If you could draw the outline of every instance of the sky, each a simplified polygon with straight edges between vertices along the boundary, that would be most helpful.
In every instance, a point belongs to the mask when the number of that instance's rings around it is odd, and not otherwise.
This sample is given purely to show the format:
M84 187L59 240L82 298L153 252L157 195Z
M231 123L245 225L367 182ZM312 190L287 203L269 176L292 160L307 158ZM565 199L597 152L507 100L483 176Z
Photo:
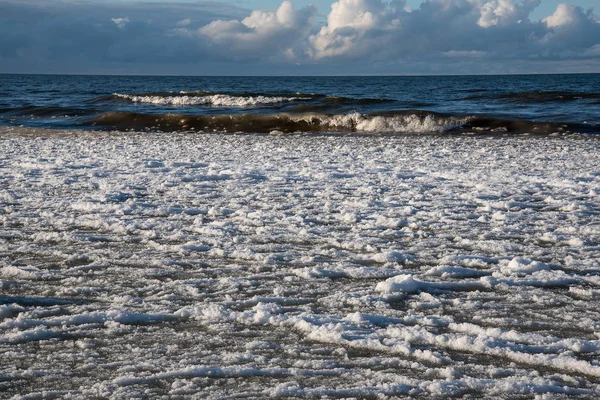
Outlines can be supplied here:
M398 0L240 0L216 1L180 0L0 0L0 73L135 74L172 75L366 75L560 73L600 72L600 11L593 10L597 0Z

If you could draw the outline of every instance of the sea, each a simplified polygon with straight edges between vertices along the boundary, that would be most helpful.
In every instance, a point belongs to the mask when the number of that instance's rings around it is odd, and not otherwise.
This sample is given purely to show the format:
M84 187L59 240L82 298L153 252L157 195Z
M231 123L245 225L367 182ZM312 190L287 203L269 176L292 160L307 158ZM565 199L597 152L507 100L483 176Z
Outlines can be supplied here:
M600 132L600 74L568 75L466 76L322 77L200 77L98 76L0 75L0 124L45 128L128 131L263 133L485 133L503 132L517 134L594 133Z
M427 77L173 77L0 75L0 399L489 399L600 399L600 79L600 75L460 76Z

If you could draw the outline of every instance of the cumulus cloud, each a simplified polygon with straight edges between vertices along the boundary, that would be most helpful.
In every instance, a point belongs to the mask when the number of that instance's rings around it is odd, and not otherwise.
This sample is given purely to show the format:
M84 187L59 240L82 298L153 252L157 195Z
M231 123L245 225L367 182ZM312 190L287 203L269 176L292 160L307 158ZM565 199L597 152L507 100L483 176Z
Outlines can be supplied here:
M531 21L528 16L540 4L540 0L427 0L416 10L407 10L403 1L357 0L338 0L332 7L325 26L310 38L310 57L320 60L351 59L367 59L387 62L406 63L426 60L432 63L445 57L458 58L457 55L494 61L538 58L543 59L565 59L565 48L569 47L570 57L586 57L594 53L587 50L600 38L600 25L595 15L578 7L560 4L554 13L541 21Z
M405 7L405 1L395 1L391 3L385 3L379 0L340 0L333 4L327 19L327 25L322 27L317 35L312 35L309 40L311 47L310 55L317 59L345 56L356 58L372 52L383 44L379 39L389 39L386 37L400 29L401 25L400 13Z
M515 23L520 23L524 20L527 19L531 11L541 3L541 0L525 0L520 4L510 0L496 0L492 1L489 1L480 6L479 5L481 16L478 21L478 25L485 28L497 25L505 25Z
M222 57L231 58L247 57L252 58L259 58L271 56L283 56L293 59L303 54L306 39L311 30L313 18L317 10L311 5L297 11L291 1L284 1L276 11L254 11L247 17L242 20L216 20L198 30L199 36L207 40Z
M341 0L332 4L332 8L328 18L328 25L323 28L325 31L330 32L340 28L351 27L360 30L368 30L376 27L382 22L381 19L387 14L386 7L383 3L377 0Z
M542 20L549 28L553 28L570 25L577 23L582 15L582 11L579 7L571 6L565 3L560 3L557 7L556 11L552 15L547 17Z
M549 15L539 20L531 20L530 15L542 0L424 0L418 9L407 8L405 0L336 0L328 11L326 21L319 23L315 6L296 8L292 1L284 0L276 10L247 10L222 2L117 2L54 0L51 8L43 0L0 0L0 71L22 71L24 66L52 66L56 69L69 65L81 72L95 72L107 66L120 65L126 72L167 73L336 73L421 73L527 72L538 71L600 71L600 19L593 12L563 2Z

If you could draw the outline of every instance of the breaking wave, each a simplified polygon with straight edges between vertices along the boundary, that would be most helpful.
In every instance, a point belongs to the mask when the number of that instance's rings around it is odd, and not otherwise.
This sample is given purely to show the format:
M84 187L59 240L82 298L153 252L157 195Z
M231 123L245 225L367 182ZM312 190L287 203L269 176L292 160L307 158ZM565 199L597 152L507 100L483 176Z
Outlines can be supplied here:
M202 106L225 107L247 107L283 103L301 99L301 97L286 97L258 95L250 96L238 96L223 94L200 94L183 92L178 95L131 95L115 93L114 97L128 100L135 103L144 103L167 106Z
M403 111L381 115L374 115L355 113L330 115L313 113L299 114L280 113L276 114L236 114L201 116L197 115L165 114L158 115L116 112L105 113L91 121L92 125L105 129L173 132L178 131L245 133L416 133L443 133L447 132L464 133L525 133L544 134L573 132L573 129L582 128L555 123L542 123L520 120L508 120L470 116L448 116L422 111Z
M287 93L276 94L258 93L219 93L199 91L195 92L182 91L178 93L170 92L132 94L115 93L111 96L95 99L99 102L114 100L129 101L127 102L177 107L194 106L230 108L242 108L262 106L293 104L298 108L314 109L314 110L348 106L362 106L389 103L393 104L394 100L378 98L353 98L337 96L327 96L319 94Z

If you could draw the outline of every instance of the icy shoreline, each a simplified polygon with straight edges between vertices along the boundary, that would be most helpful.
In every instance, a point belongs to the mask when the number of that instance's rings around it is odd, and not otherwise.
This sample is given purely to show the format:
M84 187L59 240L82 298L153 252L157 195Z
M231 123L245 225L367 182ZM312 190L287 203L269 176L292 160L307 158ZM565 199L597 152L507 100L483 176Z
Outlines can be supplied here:
M131 397L171 398L286 397L315 398L442 396L524 397L547 394L586 398L600 397L600 203L600 141L592 137L342 136L190 135L48 131L25 128L0 128L0 356L0 394L32 398Z

